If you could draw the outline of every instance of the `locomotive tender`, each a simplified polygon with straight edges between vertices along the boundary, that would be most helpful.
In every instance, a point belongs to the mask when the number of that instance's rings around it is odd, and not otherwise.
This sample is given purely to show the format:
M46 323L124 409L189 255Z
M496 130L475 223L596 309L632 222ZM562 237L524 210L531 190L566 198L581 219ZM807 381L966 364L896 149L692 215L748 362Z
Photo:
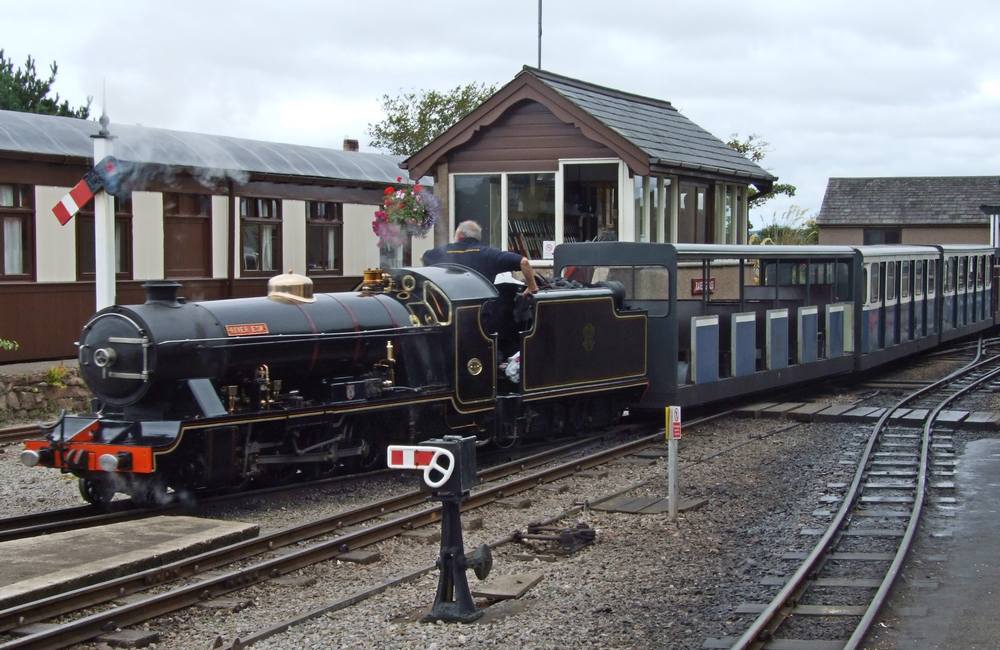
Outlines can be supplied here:
M273 277L268 297L191 303L178 299L176 283L150 283L146 305L112 307L96 314L84 328L79 345L81 373L96 396L95 415L63 417L43 440L28 442L21 461L75 473L85 499L102 504L120 490L141 501L160 497L168 488L178 491L280 478L288 474L374 467L385 445L454 433L477 435L481 444L511 445L519 440L612 423L625 409L704 404L835 375L859 372L996 326L995 250L985 246L747 246L599 242L559 245L553 271L570 281L529 296L518 296L514 285L494 285L473 271L453 265L370 272L357 292L312 295L304 277Z

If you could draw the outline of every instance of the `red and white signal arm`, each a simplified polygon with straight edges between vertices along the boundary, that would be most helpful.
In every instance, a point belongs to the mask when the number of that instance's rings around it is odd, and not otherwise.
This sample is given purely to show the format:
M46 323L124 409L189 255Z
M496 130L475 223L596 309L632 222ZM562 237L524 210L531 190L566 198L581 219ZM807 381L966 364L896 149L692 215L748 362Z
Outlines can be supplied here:
M666 409L666 421L665 436L668 440L672 438L680 440L681 436L682 427L681 418L681 406L668 406Z
M390 445L387 449L387 466L392 469L416 469L423 470L424 482L430 487L435 489L440 487L448 481L454 471L455 459L451 451L438 447L406 445ZM431 474L435 471L442 475L436 480L431 480Z

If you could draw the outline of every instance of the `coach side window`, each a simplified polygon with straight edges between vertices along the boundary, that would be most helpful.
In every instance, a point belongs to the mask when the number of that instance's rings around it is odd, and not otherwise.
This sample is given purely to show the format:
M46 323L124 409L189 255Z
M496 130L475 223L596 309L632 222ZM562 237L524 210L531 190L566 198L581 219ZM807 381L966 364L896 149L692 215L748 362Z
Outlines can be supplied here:
M938 262L937 260L928 260L927 281L927 295L932 298L936 292L936 270Z
M886 293L886 300L892 300L896 298L896 270L897 262L887 262L886 280L887 284Z
M31 253L33 249L31 236L34 218L33 207L34 192L32 187L27 185L0 184L0 279L12 279L21 280L28 279L32 271Z
M919 297L923 295L924 267L927 261L921 260L915 262L915 268L914 273L915 277L914 290L914 296Z
M863 267L863 299L862 304L867 304L869 299L869 272L867 266Z
M977 280L976 284L977 288L982 289L984 285L984 269L985 265L983 256L979 256L977 259Z
M911 263L908 259L902 262L901 273L901 288L900 292L901 298L905 299L909 297L910 267Z
M879 302L880 264L870 264L871 272L870 293L870 302L874 304Z
M958 258L957 281L957 288L960 293L964 291L966 278L966 258Z

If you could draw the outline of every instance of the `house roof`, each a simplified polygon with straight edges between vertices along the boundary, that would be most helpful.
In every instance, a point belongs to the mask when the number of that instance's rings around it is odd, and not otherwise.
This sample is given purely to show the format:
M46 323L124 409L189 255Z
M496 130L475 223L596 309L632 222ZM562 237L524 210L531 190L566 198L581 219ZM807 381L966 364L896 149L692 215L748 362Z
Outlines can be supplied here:
M986 214L980 208L985 204L1000 205L1000 176L955 176L945 177L829 178L817 224L829 226L842 225L858 226L867 225L928 225L951 224L984 225L988 222Z
M530 99L541 102L561 119L579 127L586 136L615 150L636 174L649 174L651 170L691 171L744 179L769 187L777 178L684 116L668 101L640 96L525 66L517 76L477 108L430 143L403 162L402 166L414 174L425 175L436 162L450 150L468 142L476 132L498 120L506 110L519 101Z
M115 156L128 161L211 170L221 177L228 172L290 176L353 182L392 183L401 173L399 166L400 157L371 153L350 152L317 147L269 142L132 125L111 123L109 131L115 136L114 147ZM91 159L93 155L92 136L98 133L100 126L97 122L73 118L0 110L0 152L23 154Z
M562 76L546 71L525 67L521 74L532 75L624 137L648 155L651 164L680 167L734 174L762 180L777 180L774 176L683 115L668 101L645 97Z

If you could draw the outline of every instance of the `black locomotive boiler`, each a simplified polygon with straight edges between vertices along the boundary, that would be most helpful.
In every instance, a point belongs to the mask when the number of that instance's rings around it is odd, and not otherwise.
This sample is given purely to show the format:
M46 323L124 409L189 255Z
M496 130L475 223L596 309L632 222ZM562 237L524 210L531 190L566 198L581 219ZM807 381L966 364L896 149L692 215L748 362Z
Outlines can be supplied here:
M363 285L353 292L313 295L309 279L289 273L270 280L268 297L192 302L178 297L179 283L148 282L146 304L110 307L97 313L84 327L79 343L80 372L95 396L92 414L63 416L42 440L27 443L22 463L62 469L79 477L81 493L89 502L104 503L121 491L142 502L163 498L169 490L186 491L373 467L382 459L385 445L454 433L477 435L481 444L509 445L543 432L547 435L611 423L647 389L646 312L625 307L620 286L607 285L544 290L533 296L520 296L512 284L499 289L474 271L452 265L367 272Z

